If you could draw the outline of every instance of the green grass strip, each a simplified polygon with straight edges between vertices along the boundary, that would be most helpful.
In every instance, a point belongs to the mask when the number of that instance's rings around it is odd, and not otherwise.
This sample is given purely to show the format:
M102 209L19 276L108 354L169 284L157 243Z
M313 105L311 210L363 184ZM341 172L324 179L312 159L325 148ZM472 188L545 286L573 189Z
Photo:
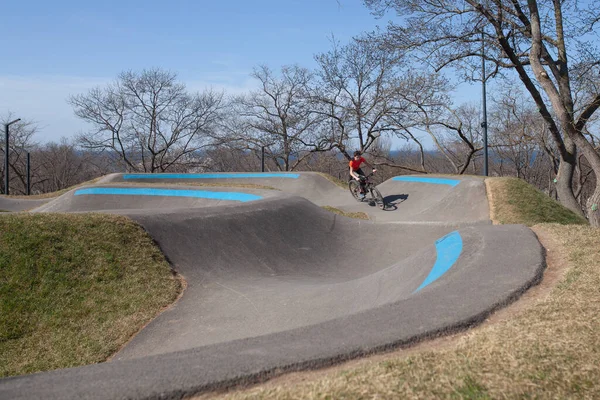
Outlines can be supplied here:
M164 257L146 232L127 217L93 214L29 214L19 213L0 215L0 373L2 377L76 366L104 361L116 351L164 307L172 303L178 296L181 286Z
M496 219L503 224L524 224L528 226L532 226L541 223L556 223L564 225L575 224L587 224L586 220L563 206L523 180L516 178L493 178L497 188L494 194Z

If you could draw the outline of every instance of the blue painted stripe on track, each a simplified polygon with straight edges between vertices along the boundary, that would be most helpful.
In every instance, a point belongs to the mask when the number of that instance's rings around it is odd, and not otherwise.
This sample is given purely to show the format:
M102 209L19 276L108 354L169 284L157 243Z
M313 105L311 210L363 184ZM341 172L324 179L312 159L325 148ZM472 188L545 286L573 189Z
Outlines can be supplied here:
M460 180L437 178L414 177L408 176L398 176L391 179L397 181L417 182L435 184L439 184L448 185L453 187L459 184Z
M435 244L437 255L436 261L432 269L427 277L423 282L413 293L417 292L441 277L443 275L452 267L459 257L462 252L463 244L462 237L456 230L437 240Z
M215 174L178 174L164 173L162 174L124 174L122 179L189 179L230 179L253 178L283 178L298 179L301 174L293 173L245 173L231 174L227 173Z
M74 194L76 195L127 195L158 196L187 197L237 201L246 202L262 199L262 196L251 194L236 192L218 192L195 190L181 190L167 189L145 188L114 188L99 187L95 188L89 188L77 189Z

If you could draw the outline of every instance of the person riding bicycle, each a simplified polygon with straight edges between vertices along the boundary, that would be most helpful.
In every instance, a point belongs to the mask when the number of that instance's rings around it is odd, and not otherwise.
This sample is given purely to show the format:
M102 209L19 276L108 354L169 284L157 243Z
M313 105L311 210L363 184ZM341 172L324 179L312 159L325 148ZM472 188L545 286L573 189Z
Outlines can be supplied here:
M373 166L366 161L361 152L357 150L354 153L353 158L349 162L350 171L349 169L350 178L357 180L360 184L360 193L364 198L365 192L365 175L361 168L360 168L363 163L369 167L372 168L373 172L377 171Z

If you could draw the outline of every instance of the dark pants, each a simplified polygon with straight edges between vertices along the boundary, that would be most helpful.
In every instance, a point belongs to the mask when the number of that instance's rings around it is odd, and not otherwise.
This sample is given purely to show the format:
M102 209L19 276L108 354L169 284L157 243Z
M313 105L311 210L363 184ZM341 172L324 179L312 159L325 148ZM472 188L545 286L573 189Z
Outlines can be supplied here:
M360 191L361 193L365 193L365 183L363 179L359 180L360 186ZM360 176L366 176L364 172L363 172L361 168L358 169L353 171L354 172ZM349 180L354 180L355 178L351 175L349 175Z

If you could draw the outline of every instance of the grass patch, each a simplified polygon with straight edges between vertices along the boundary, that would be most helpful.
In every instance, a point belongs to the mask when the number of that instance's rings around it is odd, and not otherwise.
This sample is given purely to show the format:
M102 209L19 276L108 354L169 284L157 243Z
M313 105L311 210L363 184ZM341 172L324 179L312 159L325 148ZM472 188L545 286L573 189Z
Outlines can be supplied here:
M135 333L164 307L172 303L182 288L165 259L152 240L142 228L126 217L95 214L33 214L17 213L0 215L0 376L3 377L76 366L104 361L124 344Z
M504 398L535 399L600 398L600 257L600 230L586 225L556 204L538 195L533 188L526 187L513 179L493 178L488 180L495 195L490 197L498 219L506 223L526 223L530 225L539 219L554 222L536 225L532 228L553 246L548 249L553 259L563 259L548 274L564 275L557 285L537 288L536 297L521 301L505 311L508 315L442 342L377 357L324 371L300 373L249 389L218 396L227 399L450 399L489 399ZM201 398L216 397L211 393Z
M342 210L329 206L322 206L322 208L326 210L334 213L340 215L351 218L359 219L368 220L369 218L367 214L363 212L346 212Z
M528 226L532 226L541 223L578 224L587 224L586 220L563 206L532 186L520 179L516 178L491 178L486 180L489 195L495 200L491 206L493 215L498 222L502 224L524 224Z

